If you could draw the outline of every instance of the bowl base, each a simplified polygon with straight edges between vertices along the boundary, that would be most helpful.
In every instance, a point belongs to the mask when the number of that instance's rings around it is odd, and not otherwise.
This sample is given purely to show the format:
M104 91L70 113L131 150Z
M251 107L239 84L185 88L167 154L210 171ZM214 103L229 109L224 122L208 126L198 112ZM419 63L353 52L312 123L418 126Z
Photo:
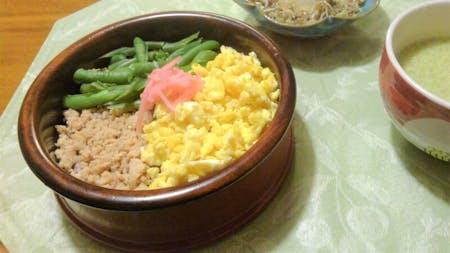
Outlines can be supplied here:
M63 212L72 224L89 237L107 246L124 251L131 252L177 252L202 246L205 246L235 232L253 219L262 211L264 207L268 205L280 188L290 168L292 167L295 147L293 131L292 126L286 133L283 141L278 145L286 145L287 149L283 151L288 154L285 158L278 160L278 166L271 169L278 171L276 178L272 178L271 185L267 185L265 192L260 192L260 197L258 201L253 202L251 206L245 211L241 213L234 218L229 220L220 227L214 229L214 233L207 231L203 232L199 230L195 240L181 240L174 243L166 243L162 244L149 238L148 242L143 243L139 242L125 241L120 238L109 236L92 228L81 219L75 210L72 209L70 203L62 196L55 194L56 199Z

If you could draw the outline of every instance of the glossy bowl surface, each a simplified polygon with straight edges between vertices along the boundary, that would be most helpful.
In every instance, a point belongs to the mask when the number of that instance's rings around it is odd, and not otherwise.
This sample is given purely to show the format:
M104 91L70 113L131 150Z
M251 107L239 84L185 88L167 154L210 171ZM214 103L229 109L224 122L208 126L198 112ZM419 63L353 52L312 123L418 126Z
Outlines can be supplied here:
M74 225L96 240L116 248L129 251L160 252L179 251L206 244L231 233L246 223L266 206L278 190L290 167L293 156L293 137L290 125L295 108L296 92L295 79L290 65L272 40L245 23L222 16L200 12L166 12L140 16L109 25L86 36L65 49L46 66L32 84L24 99L20 112L18 124L18 133L21 150L30 168L39 179L54 191L63 210ZM255 52L264 66L271 68L280 84L281 88L279 107L272 121L254 146L240 158L222 170L205 178L186 185L166 189L138 191L113 190L92 185L74 178L58 167L52 152L55 148L56 136L55 125L62 124L62 99L64 95L77 92L80 86L72 81L73 72L80 67L89 68L98 66L97 58L110 50L123 46L130 46L135 35L147 40L175 41L199 31L202 37L217 40L222 44L230 46L244 53Z
M429 92L416 82L406 73L397 60L397 53L410 44L435 37L450 37L450 0L439 0L437 1L429 1L410 8L396 18L391 24L388 30L384 49L379 68L379 76L380 86L386 110L391 118L394 125L405 138L422 150L435 157L444 161L450 162L450 102L442 99Z
M263 26L275 32L286 35L307 38L320 37L328 35L349 24L367 15L376 9L379 4L380 0L366 0L360 12L355 16L350 18L334 17L330 17L312 24L302 25L288 24L277 21L267 16L264 12L261 6L250 3L246 0L232 0L235 2L246 10Z

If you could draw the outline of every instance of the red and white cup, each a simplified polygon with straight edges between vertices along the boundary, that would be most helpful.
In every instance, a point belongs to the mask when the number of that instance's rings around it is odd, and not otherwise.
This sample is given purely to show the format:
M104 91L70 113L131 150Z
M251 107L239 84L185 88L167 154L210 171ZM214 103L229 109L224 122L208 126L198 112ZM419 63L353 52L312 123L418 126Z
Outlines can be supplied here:
M401 66L397 58L398 53L407 46L423 40L439 37L450 38L450 0L436 0L422 3L407 10L397 17L390 25L387 34L384 49L379 68L379 77L380 87L386 110L399 132L410 142L422 150L439 159L450 162L450 101L446 101L428 91L410 77Z

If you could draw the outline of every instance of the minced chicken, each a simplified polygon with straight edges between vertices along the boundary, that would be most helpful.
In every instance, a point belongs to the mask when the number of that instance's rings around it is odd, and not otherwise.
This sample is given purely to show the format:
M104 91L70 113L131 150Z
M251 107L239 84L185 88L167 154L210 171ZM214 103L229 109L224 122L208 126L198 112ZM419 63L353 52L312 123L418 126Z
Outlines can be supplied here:
M150 182L146 175L147 167L140 159L140 149L146 144L140 133L135 132L136 114L124 113L116 115L107 110L89 109L82 110L81 113L73 109L69 109L64 112L66 125L60 125L56 126L59 137L56 144L57 149L54 152L58 161L58 165L67 171L72 175L86 182L96 185L108 188L131 190L139 190L147 189Z

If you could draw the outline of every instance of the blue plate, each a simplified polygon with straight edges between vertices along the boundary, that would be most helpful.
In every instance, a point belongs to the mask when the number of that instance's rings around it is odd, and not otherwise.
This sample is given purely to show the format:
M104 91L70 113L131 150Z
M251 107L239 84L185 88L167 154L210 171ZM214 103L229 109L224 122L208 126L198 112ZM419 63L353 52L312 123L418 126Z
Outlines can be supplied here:
M246 0L232 0L235 2L246 10L263 26L275 32L291 36L303 37L307 38L324 36L334 32L340 28L351 23L360 18L372 12L379 4L380 0L366 0L359 13L351 18L333 17L329 17L316 23L304 25L281 23L265 15L261 7L257 5L250 3Z

